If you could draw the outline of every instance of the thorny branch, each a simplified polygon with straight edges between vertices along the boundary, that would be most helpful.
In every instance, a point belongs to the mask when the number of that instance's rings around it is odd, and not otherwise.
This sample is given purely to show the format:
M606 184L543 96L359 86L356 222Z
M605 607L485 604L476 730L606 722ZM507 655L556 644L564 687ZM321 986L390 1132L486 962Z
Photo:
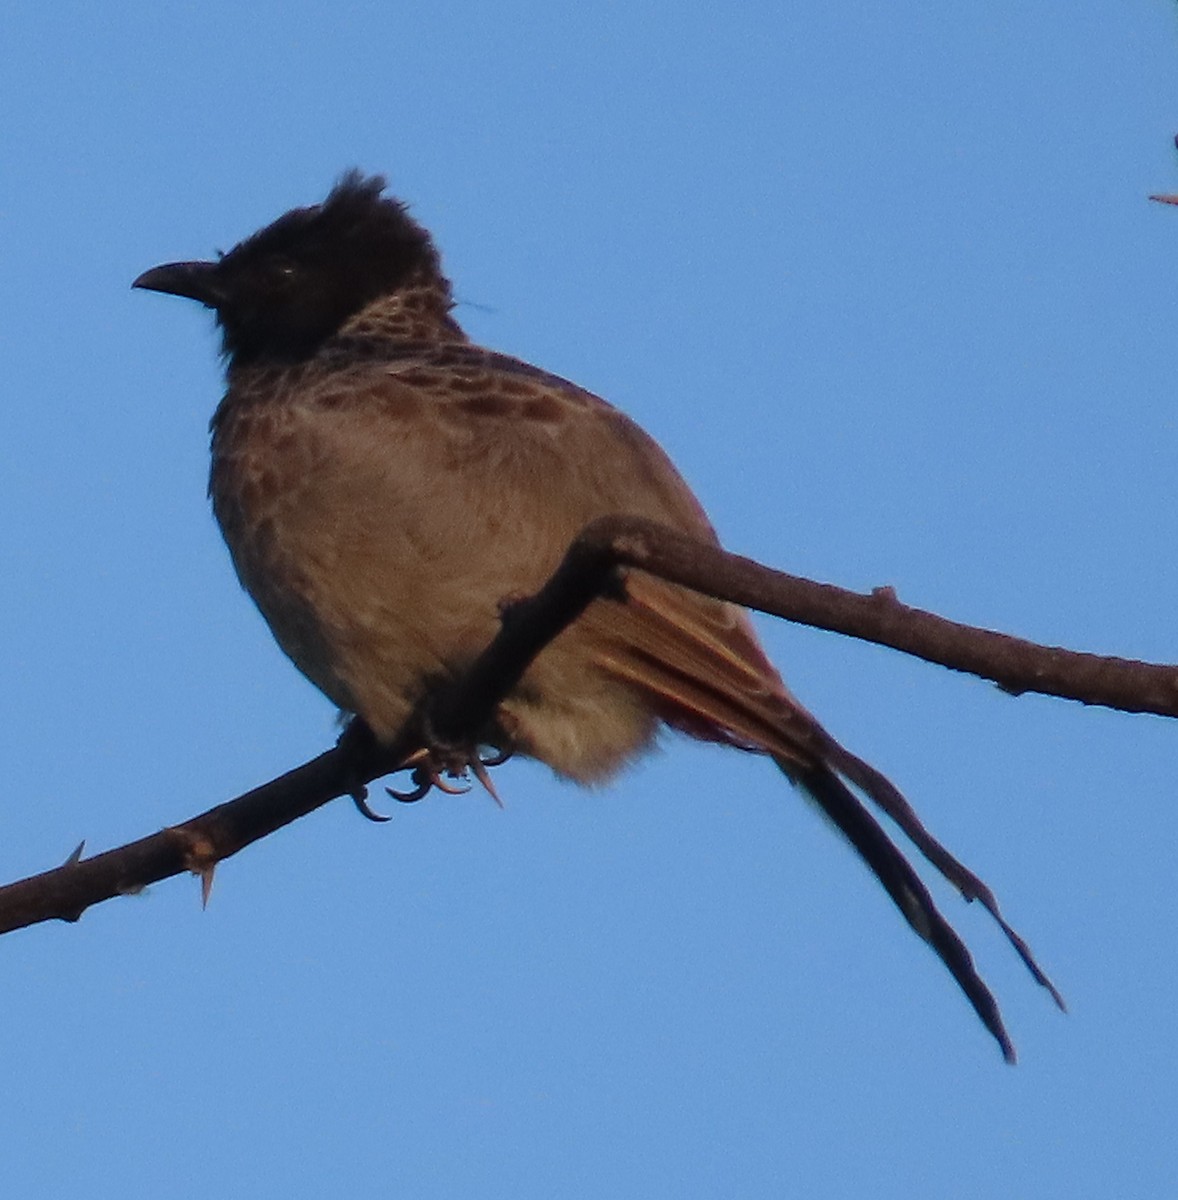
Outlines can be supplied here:
M499 633L462 678L433 702L428 717L430 729L448 743L460 744L489 722L498 704L513 688L535 657L599 595L623 601L624 568L637 568L701 592L786 619L888 646L925 660L991 680L1013 695L1037 692L1122 710L1178 717L1178 668L1046 647L997 632L961 625L901 603L889 587L864 595L790 576L638 518L610 517L593 522L572 545L561 565L538 594L506 606ZM188 870L203 877L206 895L216 863L337 797L358 793L364 785L398 768L421 743L422 714L408 723L394 744L377 752L347 734L333 749L270 782L176 826L87 859L75 852L62 866L0 888L0 934L50 919L77 920L87 907Z

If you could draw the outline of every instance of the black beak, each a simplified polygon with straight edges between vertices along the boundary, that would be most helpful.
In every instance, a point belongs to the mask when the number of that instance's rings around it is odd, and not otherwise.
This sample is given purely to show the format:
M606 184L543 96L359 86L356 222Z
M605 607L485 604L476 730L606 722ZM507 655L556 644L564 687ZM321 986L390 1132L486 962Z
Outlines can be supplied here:
M170 263L154 267L143 273L134 280L132 287L189 298L216 309L224 297L218 283L218 262L195 261Z

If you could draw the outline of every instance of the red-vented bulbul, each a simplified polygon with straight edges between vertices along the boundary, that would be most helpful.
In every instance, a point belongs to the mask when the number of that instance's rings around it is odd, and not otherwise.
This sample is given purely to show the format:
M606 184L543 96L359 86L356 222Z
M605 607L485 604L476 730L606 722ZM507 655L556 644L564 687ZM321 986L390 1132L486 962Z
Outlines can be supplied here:
M657 444L611 405L554 374L470 343L452 316L453 297L430 236L385 189L384 180L352 172L319 205L292 210L215 261L172 263L145 272L134 286L196 299L214 311L222 334L228 387L212 421L211 501L240 579L294 664L341 709L359 716L379 742L388 742L440 683L453 680L497 633L501 601L537 591L586 523L608 514L642 515L706 542L716 541L705 512ZM1015 1054L994 999L915 871L851 789L871 797L968 899L979 899L993 913L1039 982L1058 995L1013 930L1002 920L991 891L935 841L891 783L836 742L792 696L762 651L745 611L631 570L624 600L601 598L540 654L479 740L539 759L561 776L586 784L606 779L650 747L660 726L766 754L841 830L914 929L941 957L1009 1061Z

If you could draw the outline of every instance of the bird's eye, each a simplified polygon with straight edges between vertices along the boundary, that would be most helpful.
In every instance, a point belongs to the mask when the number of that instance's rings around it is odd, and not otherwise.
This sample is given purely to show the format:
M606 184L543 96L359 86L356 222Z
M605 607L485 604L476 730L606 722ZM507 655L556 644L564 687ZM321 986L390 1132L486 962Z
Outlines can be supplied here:
M275 281L288 286L295 281L299 273L298 265L291 259L281 258L274 261L272 268L272 274Z

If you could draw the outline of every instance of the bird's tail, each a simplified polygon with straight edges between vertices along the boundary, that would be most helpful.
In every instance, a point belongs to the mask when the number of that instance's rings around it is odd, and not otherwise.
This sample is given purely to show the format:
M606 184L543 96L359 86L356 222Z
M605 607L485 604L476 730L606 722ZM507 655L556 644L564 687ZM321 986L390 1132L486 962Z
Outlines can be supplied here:
M845 749L792 697L761 649L746 614L734 606L713 601L635 571L627 577L628 603L618 610L618 640L598 655L599 666L640 690L667 724L695 737L770 755L787 777L800 786L847 839L896 904L909 924L938 954L1009 1061L1014 1061L1014 1050L993 995L976 970L967 948L939 910L914 869L856 794L857 788L888 816L929 862L970 901L977 900L990 912L1037 981L1064 1007L1061 995L1033 958L1028 945L1003 918L992 890L930 834L903 795L885 776Z

